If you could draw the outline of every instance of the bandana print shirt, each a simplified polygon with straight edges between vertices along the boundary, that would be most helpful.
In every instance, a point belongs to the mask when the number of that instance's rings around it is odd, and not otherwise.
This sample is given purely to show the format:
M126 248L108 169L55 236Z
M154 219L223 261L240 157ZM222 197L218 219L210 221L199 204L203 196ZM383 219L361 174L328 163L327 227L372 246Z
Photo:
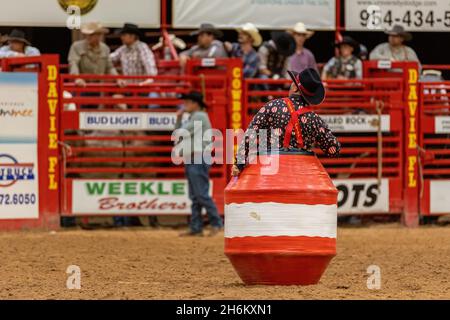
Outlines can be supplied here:
M283 99L277 99L269 102L262 107L254 117L248 127L244 138L240 144L236 156L236 164L241 171L248 164L249 148L261 150L269 150L273 147L282 150L284 141L285 131L291 117L288 107ZM299 118L304 147L302 149L310 152L313 146L318 146L327 156L334 157L338 157L340 150L340 144L327 125L318 115L311 111L300 115ZM295 110L307 106L303 98L298 95L291 95L290 100L294 103ZM291 137L289 149L297 149L297 143L295 134L293 129ZM261 129L267 129L267 137L259 134Z

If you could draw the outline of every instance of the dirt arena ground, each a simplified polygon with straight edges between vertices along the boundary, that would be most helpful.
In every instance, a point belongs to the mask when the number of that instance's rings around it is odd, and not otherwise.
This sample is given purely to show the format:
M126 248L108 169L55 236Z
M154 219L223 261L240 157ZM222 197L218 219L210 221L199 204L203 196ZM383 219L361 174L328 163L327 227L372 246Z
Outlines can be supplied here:
M292 286L286 287L244 286L223 254L223 235L213 238L179 238L176 231L171 229L155 230L150 229L85 231L80 230L53 232L42 232L0 233L1 262L0 267L0 299L7 299L316 299L450 299L450 227L425 227L409 230L394 224L358 228L340 228L338 234L338 253L318 285L304 287ZM67 290L66 285L66 268L70 265L78 265L81 269L81 290ZM368 275L366 271L369 265L381 266L381 290L368 290L366 286Z

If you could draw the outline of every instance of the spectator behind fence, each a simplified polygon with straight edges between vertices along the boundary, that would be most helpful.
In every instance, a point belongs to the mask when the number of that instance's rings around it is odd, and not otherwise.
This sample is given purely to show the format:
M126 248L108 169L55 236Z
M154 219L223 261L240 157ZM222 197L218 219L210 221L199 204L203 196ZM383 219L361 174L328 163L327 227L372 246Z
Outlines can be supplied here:
M415 61L420 62L414 50L403 43L412 39L412 35L408 32L405 31L403 27L399 25L395 25L391 31L384 32L389 35L387 43L383 43L379 45L373 49L369 56L370 60L378 60L401 61Z
M322 80L331 79L362 79L363 70L362 61L357 57L359 53L360 47L358 43L352 38L348 36L344 36L341 42L335 42L335 46L339 48L339 56L331 58L328 62L324 67L322 73Z
M289 70L291 70L299 73L308 68L312 68L318 71L317 63L313 54L310 50L304 47L305 41L311 37L314 33L313 31L307 30L303 22L298 22L293 28L288 30L294 37L296 44L296 49L294 54L290 57L288 62Z
M116 75L118 74L112 63L110 56L110 49L103 41L104 34L108 33L108 29L102 27L101 23L91 22L86 24L82 25L81 30L82 34L85 35L85 39L73 43L70 49L68 59L70 67L70 74L77 75L83 74L106 75ZM75 84L82 87L86 86L86 80L79 78L75 80ZM124 85L123 80L119 80L118 85Z
M120 37L123 45L109 55L114 64L120 63L123 75L130 76L154 76L158 74L155 58L152 51L149 49L148 45L140 40L140 32L139 27L135 24L129 23L125 23L123 27L120 31ZM139 85L145 85L153 82L151 78L145 81L139 80Z
M186 64L188 59L193 58L201 59L202 58L223 58L228 57L222 42L217 40L223 36L223 34L220 30L216 29L212 24L205 23L200 26L199 30L192 32L190 36L197 36L197 44L188 50L184 51L180 54L180 64L183 68Z
M245 78L254 78L258 75L260 61L259 56L254 48L260 46L262 42L262 38L256 26L251 23L247 23L236 29L238 33L238 42L231 43L226 41L225 47L230 57L235 58L242 58L244 68L243 73Z
M114 67L110 58L110 49L103 41L104 34L108 33L108 29L102 27L101 23L95 22L91 22L81 25L81 32L85 37L85 39L74 42L70 49L68 58L69 64L69 73L75 75L89 74L96 75L119 75ZM123 157L123 152L118 148L123 148L123 141L115 140L102 140L102 138L110 136L117 136L121 134L120 130L113 131L93 130L91 131L79 131L78 135L90 138L81 142L83 147L108 148L117 148L117 151L100 151L96 152L95 156L107 159L116 157ZM111 179L117 179L122 178L123 174L120 170L123 166L123 161L109 161L105 161L92 163L81 163L77 165L83 167L92 168L93 172L79 174L80 178L100 179L104 178ZM99 225L106 225L110 226L113 222L111 218L101 218L89 217L88 222L84 227L89 228ZM98 92L82 92L81 95L85 97L99 97L102 95ZM81 107L91 109L104 109L105 105L94 104ZM86 87L86 82L83 78L78 78L74 81L77 86ZM116 168L117 170L113 172L108 172L102 171L102 168ZM91 157L93 154L85 153L80 153L79 157ZM122 80L117 80L118 85L122 86L125 84ZM115 106L114 108L122 109L124 106ZM93 82L99 82L99 80L90 80ZM92 139L97 137L101 140Z
M40 55L40 51L36 48L32 46L30 42L25 38L25 34L22 30L14 29L8 36L4 38L8 44L0 48L0 58L14 57L35 56Z
M163 60L170 61L174 59L171 52L169 45L167 42L168 41L163 38L165 37L160 37L158 43L152 46L152 49L156 54L159 60ZM178 52L178 50L185 50L186 48L186 44L182 39L177 37L173 34L169 34L169 39L173 45L175 50Z
M188 181L189 197L192 202L191 209L192 211L189 231L181 233L180 236L203 236L203 226L202 209L205 209L211 224L212 228L210 236L217 234L221 229L223 225L222 220L218 213L217 208L213 200L209 194L209 172L211 165L211 159L204 159L203 153L210 142L198 136L210 129L211 125L207 112L205 112L206 106L202 94L194 91L182 96L184 103L184 108L181 108L177 113L176 129L184 129L186 134L182 134L182 140L178 142L176 148L181 151L181 155L174 150L174 154L182 156L184 159L186 176ZM183 112L187 112L191 115L187 121L182 122Z
M119 32L123 45L110 55L113 64L120 63L122 72L125 76L156 76L158 72L154 55L146 43L140 41L141 34L139 28L136 24L129 23L125 23L123 27ZM126 226L131 225L135 222L136 225L140 219L141 224L146 224L145 217L140 217L137 219L133 217L114 217L114 222L116 226ZM152 145L150 141L135 140L131 138L123 143L123 147L132 148L139 148L148 147ZM123 157L128 158L150 157L154 154L147 152L143 153L138 151L125 151ZM143 161L139 161L128 162L126 161L123 166L129 169L145 168L148 164ZM129 137L145 135L148 132L125 130L120 133ZM134 80L126 80L130 83L137 83L142 86L152 83L154 79L140 80ZM143 178L143 173L124 173L123 178ZM151 92L149 96L147 93L139 93L140 96L148 96L155 98L160 96L155 92ZM156 217L150 217L151 224L156 226ZM123 96L116 95L118 98Z
M283 77L288 77L287 71L288 69L288 58L295 52L296 44L292 35L286 32L271 32L272 39L263 43L263 45L259 48L258 53L260 57L260 78L266 79L269 78L277 79Z

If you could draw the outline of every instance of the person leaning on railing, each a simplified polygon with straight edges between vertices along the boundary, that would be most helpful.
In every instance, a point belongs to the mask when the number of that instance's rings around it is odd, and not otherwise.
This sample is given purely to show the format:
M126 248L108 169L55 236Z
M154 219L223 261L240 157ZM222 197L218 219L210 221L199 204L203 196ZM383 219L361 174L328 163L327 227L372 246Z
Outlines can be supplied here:
M86 38L84 39L73 43L70 49L68 58L70 74L75 75L87 74L96 75L118 75L117 71L114 67L110 58L110 49L103 41L104 34L110 32L99 23L94 22L83 24L80 31ZM82 87L86 87L86 81L80 77L75 80L75 84ZM118 84L122 86L124 84L123 80L118 80Z
M259 32L255 25L251 23L247 23L236 29L238 32L238 42L225 42L225 47L231 58L241 58L243 61L243 72L244 78L253 78L257 77L260 63L260 59L254 47L259 47L262 43L262 37Z
M300 72L308 68L312 68L318 70L317 64L313 53L308 49L304 47L306 40L313 36L314 32L307 29L303 22L297 22L294 27L287 31L292 34L295 40L296 44L296 49L294 54L289 58L288 63L289 66L288 69L293 71Z
M217 40L222 37L223 33L219 30L215 28L212 24L205 23L200 26L199 30L192 32L190 36L197 36L197 45L195 45L189 49L184 51L180 53L180 64L183 69L189 59L216 58L224 58L228 57L224 47L224 45L221 41Z
M291 34L287 32L271 32L272 39L263 43L257 52L260 58L259 77L263 79L271 78L272 79L287 78L288 60L295 52L296 46L295 40Z
M358 57L360 47L359 43L352 38L348 36L344 36L342 40L335 43L335 47L338 47L339 51L339 55L330 59L323 69L322 74L322 80L333 79L340 79L344 80L353 79L361 79L363 75L363 66L362 62Z
M120 63L123 75L128 76L154 76L158 74L157 68L154 55L146 43L140 41L141 33L138 26L135 24L129 23L125 23L122 29L119 31L122 44L122 46L109 55L113 63ZM141 85L145 85L153 82L152 78L144 81L140 80L133 82L137 82Z
M0 58L19 57L31 56L35 56L40 55L40 51L36 48L32 46L30 42L25 38L25 34L22 30L15 29L4 39L7 41L7 45L0 47Z
M385 32L388 36L388 42L380 44L374 48L371 52L369 56L370 60L378 60L401 61L416 61L420 64L419 58L414 50L407 46L403 43L412 40L412 35L408 32L400 25L396 25L390 30Z

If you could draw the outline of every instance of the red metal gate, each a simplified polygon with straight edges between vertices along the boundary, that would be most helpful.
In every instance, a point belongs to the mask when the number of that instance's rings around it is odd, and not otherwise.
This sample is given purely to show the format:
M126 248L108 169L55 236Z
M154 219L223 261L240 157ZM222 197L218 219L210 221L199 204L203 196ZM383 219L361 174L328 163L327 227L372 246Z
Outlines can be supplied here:
M182 102L178 95L193 89L203 91L213 127L224 133L228 125L229 88L228 65L233 62L223 62L224 69L211 69L195 71L195 60L188 65L190 69L189 75L155 76L152 84L143 87L135 83L149 77L96 76L88 75L81 77L91 82L85 87L75 87L74 82L76 76L62 75L61 89L63 93L61 113L61 139L63 154L61 170L63 185L61 197L62 215L139 215L162 214L190 214L187 196L187 185L184 176L184 166L172 164L171 152L173 145L171 138L177 106ZM223 193L227 180L228 167L220 162L211 168L212 195L221 213L223 211ZM120 78L129 82L125 88L118 87L116 81ZM215 149L216 157L221 157L223 150L219 148Z
M379 214L401 214L404 208L403 197L403 137L404 127L403 123L404 113L402 100L403 96L403 82L402 78L394 79L385 79L381 78L364 80L332 80L326 82L327 90L326 98L323 104L312 109L322 117L337 136L342 145L340 158L325 158L320 150L315 150L340 192L338 205L340 214L362 214L366 213ZM262 105L266 97L274 98L287 96L286 88L291 82L287 80L273 80L247 79L245 82L246 104L245 120L247 125L253 115Z
M443 81L441 82L422 82L419 87L420 97L420 138L419 142L420 162L420 189L419 193L420 205L420 211L422 215L437 215L450 213L450 201L449 197L450 183L450 81Z

